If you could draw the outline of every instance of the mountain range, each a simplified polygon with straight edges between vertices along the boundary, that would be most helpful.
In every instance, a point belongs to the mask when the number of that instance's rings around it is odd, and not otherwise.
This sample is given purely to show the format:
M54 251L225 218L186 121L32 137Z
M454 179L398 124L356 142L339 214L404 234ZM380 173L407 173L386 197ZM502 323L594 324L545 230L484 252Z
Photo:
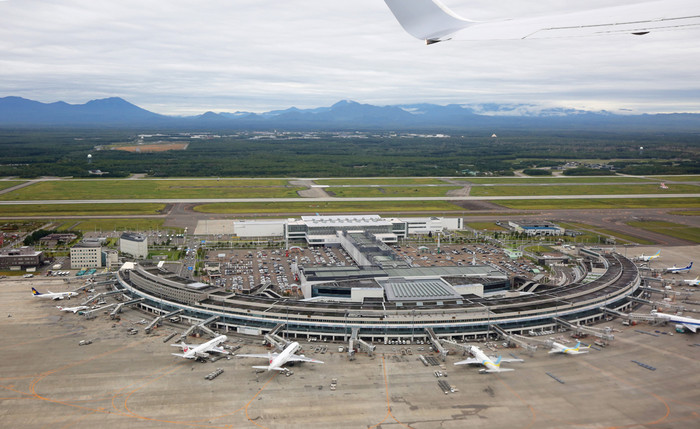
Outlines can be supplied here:
M291 108L260 113L245 112L219 113L209 112L194 116L167 116L148 111L117 97L94 100L84 104L69 104L64 102L44 103L19 97L0 97L0 127L112 127L217 130L263 130L276 129L299 130L431 130L489 129L525 129L529 128L605 130L669 131L700 132L700 114L685 113L663 114L622 115L607 112L594 112L571 109L539 109L533 105L506 105L498 104L458 105L413 104L377 106L344 100L327 107L307 109Z

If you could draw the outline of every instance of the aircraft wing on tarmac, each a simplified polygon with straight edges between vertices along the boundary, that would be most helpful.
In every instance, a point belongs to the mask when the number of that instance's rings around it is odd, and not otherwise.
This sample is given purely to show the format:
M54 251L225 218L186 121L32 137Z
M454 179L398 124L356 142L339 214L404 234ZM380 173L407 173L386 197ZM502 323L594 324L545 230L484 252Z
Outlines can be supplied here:
M685 29L700 26L700 2L692 0L674 0L650 1L622 6L617 6L569 13L527 18L508 19L482 22L461 17L448 8L438 0L384 0L387 5L405 31L429 44L452 39L473 40L501 40L514 39L575 37L595 35L620 34L644 35L653 31L665 31Z

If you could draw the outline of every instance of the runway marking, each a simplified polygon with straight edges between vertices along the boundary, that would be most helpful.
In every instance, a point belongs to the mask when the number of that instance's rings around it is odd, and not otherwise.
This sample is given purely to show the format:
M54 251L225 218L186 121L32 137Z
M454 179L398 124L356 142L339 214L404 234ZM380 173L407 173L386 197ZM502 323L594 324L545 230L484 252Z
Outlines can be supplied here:
M387 413L384 418L378 423L374 425L369 427L369 429L376 428L383 424L387 420L389 416L400 425L409 428L413 429L412 427L403 423L396 418L393 414L391 410L391 403L389 393L388 378L386 370L386 363L385 358L386 357L382 356L382 360L383 372L385 387L385 391L387 407Z

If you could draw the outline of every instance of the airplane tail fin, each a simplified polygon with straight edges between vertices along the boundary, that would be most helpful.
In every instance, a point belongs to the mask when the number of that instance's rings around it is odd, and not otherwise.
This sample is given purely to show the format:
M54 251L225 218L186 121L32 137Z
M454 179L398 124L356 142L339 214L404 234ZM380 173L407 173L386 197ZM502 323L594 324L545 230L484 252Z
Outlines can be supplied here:
M42 295L41 293L37 291L34 287L30 288L32 289L32 295L37 296Z
M581 344L581 343L582 342L578 341L575 346L574 349L574 350L578 350L580 348Z
M500 367L501 359L502 361L502 356L498 356L498 357L495 363L495 366Z
M409 1L401 0L385 0L385 2L399 23L407 33L418 39L425 40L427 44L430 44L449 39L448 36L474 23L474 22L460 17L437 0L413 0Z

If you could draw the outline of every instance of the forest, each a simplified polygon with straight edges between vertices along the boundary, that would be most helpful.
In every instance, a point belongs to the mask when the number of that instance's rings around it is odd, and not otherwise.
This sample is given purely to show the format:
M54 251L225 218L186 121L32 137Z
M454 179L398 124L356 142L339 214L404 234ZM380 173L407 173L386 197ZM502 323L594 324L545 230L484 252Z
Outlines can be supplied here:
M265 139L239 133L228 137L223 131L217 138L201 139L188 138L188 149L151 153L130 152L110 149L110 145L134 142L140 133L158 131L105 129L95 130L54 129L50 130L0 129L0 149L3 155L0 164L0 176L16 176L22 178L45 176L93 177L89 170L107 172L106 178L124 177L137 173L158 177L373 177L485 175L507 176L518 170L557 166L569 162L609 164L619 173L634 174L700 174L700 137L693 133L573 132L549 130L501 132L495 138L489 130L471 130L461 134L437 138L413 134L384 133L339 137L334 134L315 133L313 138ZM596 174L582 167L577 174Z

